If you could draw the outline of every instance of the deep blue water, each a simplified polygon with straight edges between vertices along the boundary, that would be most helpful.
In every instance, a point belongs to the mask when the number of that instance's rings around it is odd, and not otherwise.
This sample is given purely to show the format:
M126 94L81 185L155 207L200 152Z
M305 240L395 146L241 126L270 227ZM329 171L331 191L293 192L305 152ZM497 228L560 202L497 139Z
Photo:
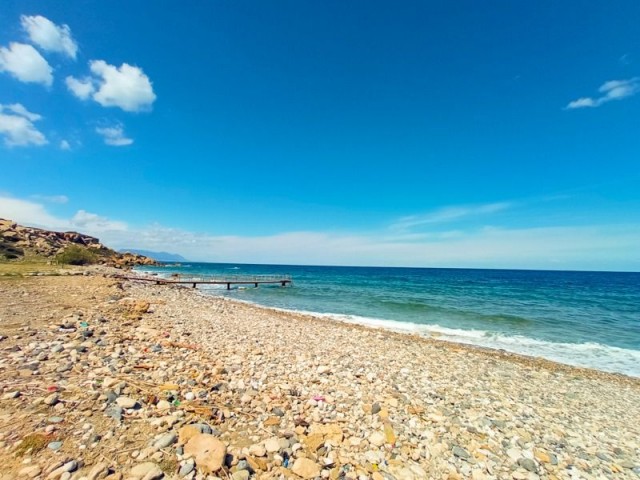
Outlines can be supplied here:
M415 332L450 340L547 358L574 365L590 367L640 377L640 273L577 272L366 267L333 267L191 263L176 267L144 267L145 271L166 275L176 273L187 275L291 274L294 281L293 287L268 286L237 288L227 291L221 287L199 287L206 292L278 308L328 315L345 321L375 325L396 330Z

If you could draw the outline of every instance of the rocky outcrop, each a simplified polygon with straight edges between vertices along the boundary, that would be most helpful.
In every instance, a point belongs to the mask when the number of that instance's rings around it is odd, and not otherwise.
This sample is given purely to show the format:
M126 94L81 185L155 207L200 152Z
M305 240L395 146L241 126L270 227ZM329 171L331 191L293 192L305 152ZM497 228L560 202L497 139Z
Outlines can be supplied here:
M128 253L122 254L106 247L96 237L76 232L58 232L20 225L10 220L0 219L0 260L14 260L30 256L42 258L54 258L70 246L76 246L83 247L95 253L99 263L121 267L125 267L137 265L151 265L156 264L155 260L141 255Z

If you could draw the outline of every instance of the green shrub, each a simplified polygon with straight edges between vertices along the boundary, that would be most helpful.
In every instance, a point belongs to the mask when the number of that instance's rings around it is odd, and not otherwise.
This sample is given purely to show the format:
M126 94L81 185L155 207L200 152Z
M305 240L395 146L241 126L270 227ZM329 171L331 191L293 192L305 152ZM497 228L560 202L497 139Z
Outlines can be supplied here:
M65 250L56 256L56 261L61 264L74 265L87 265L96 263L98 259L96 254L88 249L77 245L72 245L64 249Z

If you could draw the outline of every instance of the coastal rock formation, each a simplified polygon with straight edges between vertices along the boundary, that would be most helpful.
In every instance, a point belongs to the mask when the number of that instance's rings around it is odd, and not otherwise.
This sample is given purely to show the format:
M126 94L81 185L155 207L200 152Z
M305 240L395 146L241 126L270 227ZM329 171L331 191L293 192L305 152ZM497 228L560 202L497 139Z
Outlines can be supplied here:
M119 253L101 244L98 238L76 232L58 232L20 225L10 220L0 219L0 260L16 260L28 257L33 257L43 259L53 259L67 248L73 246L84 248L95 255L98 263L120 267L125 267L137 265L152 265L156 263L153 259L135 253Z

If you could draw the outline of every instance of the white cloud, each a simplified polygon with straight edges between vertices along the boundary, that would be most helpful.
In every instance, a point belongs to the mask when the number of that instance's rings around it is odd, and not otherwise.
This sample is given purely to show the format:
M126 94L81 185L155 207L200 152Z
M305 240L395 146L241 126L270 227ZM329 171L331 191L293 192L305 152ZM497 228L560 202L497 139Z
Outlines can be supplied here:
M447 233L419 238L386 235L379 232L360 234L317 232L284 232L279 234L262 236L243 236L200 234L156 225L132 228L125 223L81 210L69 219L57 217L49 213L43 205L30 201L0 195L0 217L14 220L24 224L56 229L73 229L99 237L103 243L112 248L137 248L175 252L193 260L256 263L292 264L410 266L498 268L571 269L614 269L632 271L640 270L640 224L603 225L530 228L480 228L473 231Z
M13 42L7 47L0 47L0 71L4 71L8 72L20 81L28 83L40 83L50 87L53 82L52 68L36 49L32 45Z
M68 203L69 199L66 195L42 195L36 194L31 196L33 199L56 204L64 204Z
M42 204L30 201L15 198L4 195L0 195L0 218L10 219L22 224L55 229L66 228L68 224L64 219L60 219L49 213Z
M573 101L568 104L566 108L568 109L572 109L588 107L594 107L598 106L597 102L593 99L588 97L584 97Z
M35 126L33 122L42 119L40 115L30 112L22 104L0 105L0 135L4 136L4 141L6 145L11 147L16 146L43 145L48 143L46 137Z
M41 228L59 230L78 230L82 233L96 236L107 232L117 232L121 234L128 229L127 223L119 221L114 221L102 216L82 210L77 211L73 218L65 218L56 216L50 213L42 203L11 197L5 194L0 194L0 218L10 219L21 224ZM66 197L61 195L50 197L40 197L40 199L48 201L57 200L60 204Z
M72 76L68 76L65 80L68 89L77 97L84 100L88 99L95 91L95 87L91 78L78 79Z
M455 206L448 206L420 215L415 215L403 217L392 224L390 228L393 230L404 230L424 225L446 223L461 219L465 217L484 215L495 213L511 208L514 204L507 202L494 203L479 205Z
M113 127L97 127L96 132L102 136L104 140L105 144L112 146L125 146L130 145L134 142L132 138L127 138L123 130L122 126L118 125Z
M93 95L93 99L104 107L118 107L126 111L132 112L150 109L156 97L149 79L140 68L123 63L119 68L100 60L90 62L91 72L97 77L95 81L98 85L98 89Z
M266 236L222 236L199 234L154 225L148 228L105 234L103 240L115 248L137 248L175 252L190 259L206 261L281 264L356 265L496 268L569 269L605 269L636 270L640 267L640 254L632 253L640 240L640 225L600 225L581 227L558 227L511 229L486 228L457 235L436 237L419 241L404 241L391 239L377 234L348 234L313 232L288 232Z
M71 150L71 146L69 142L66 140L61 140L59 146L60 149L63 150Z
M625 80L613 80L605 82L598 90L602 95L598 97L583 97L569 103L565 109L573 109L590 107L595 108L614 100L619 100L630 97L640 92L640 76Z
M24 30L28 33L30 40L44 50L62 53L75 60L78 48L77 44L72 37L70 29L68 25L57 25L41 15L33 16L27 16L23 15L21 18L21 23Z
M79 210L71 219L70 221L73 226L79 228L92 232L117 231L123 231L127 230L127 226L125 222L114 221L96 214L88 212L84 210Z
M43 116L28 111L22 104L16 103L17 104L4 105L0 105L0 110L5 109L10 111L31 121L36 121L40 120Z

